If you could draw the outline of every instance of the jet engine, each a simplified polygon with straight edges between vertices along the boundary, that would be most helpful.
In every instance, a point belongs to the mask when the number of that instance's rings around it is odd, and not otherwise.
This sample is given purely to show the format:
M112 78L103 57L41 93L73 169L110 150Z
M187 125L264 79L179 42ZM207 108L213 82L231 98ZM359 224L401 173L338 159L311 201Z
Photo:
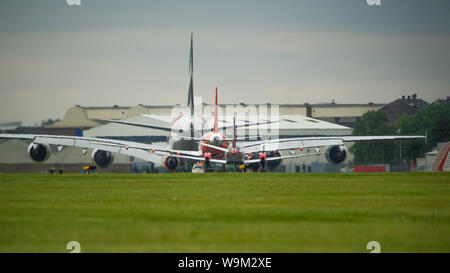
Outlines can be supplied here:
M48 159L49 155L50 157L51 150L50 146L47 144L43 144L31 143L28 148L28 153L32 160L36 161L37 162L42 162Z
M346 158L347 154L347 150L346 150L345 146L340 146L334 145L336 146L331 146L327 149L325 154L328 162L332 164L339 164L343 162Z
M267 161L267 163L266 164L269 169L274 169L280 165L281 163L281 159L277 160L273 160ZM277 151L272 151L267 153L267 158L275 157L279 157L282 155Z
M223 138L218 134L214 133L215 134L211 134L209 141L211 145L218 146L222 146L223 142Z
M171 156L167 156L163 159L164 167L165 167L167 171L172 172L176 171L180 165L180 159L176 157Z
M106 168L111 165L112 161L113 163L114 158L112 153L107 151L96 149L94 149L92 153L92 158L95 162L100 168Z

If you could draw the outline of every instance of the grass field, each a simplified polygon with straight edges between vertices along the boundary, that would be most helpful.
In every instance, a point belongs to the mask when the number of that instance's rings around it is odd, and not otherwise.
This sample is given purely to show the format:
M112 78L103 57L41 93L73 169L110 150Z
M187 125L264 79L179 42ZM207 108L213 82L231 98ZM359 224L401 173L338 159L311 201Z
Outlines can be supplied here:
M382 252L450 252L450 173L334 174L198 174L176 173L139 175L118 174L70 175L20 175L0 174L0 252L70 252L66 248L67 241L80 241L82 252L368 252L365 245L370 241L380 241Z

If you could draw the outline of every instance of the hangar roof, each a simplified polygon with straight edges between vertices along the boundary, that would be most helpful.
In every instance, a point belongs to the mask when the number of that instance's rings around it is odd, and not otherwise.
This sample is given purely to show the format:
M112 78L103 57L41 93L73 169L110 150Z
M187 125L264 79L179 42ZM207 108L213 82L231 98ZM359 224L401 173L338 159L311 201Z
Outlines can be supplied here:
M98 126L102 124L101 119L116 119L125 120L133 117L137 117L143 114L160 114L169 116L175 106L173 105L144 105L140 104L133 107L116 105L112 106L83 106L77 105L68 109L63 119L44 128L90 128ZM311 113L313 117L328 120L339 122L340 118L355 118L360 116L370 110L378 110L383 104L332 104L311 104L312 108ZM310 127L312 122L306 119L300 120L295 120L295 117L307 115L306 104L259 104L256 108L267 105L269 110L270 106L278 106L277 111L282 115L291 116L294 120L293 124L284 123L284 127L295 126L301 122L303 127ZM224 112L229 111L225 107L248 106L248 104L220 104L220 109ZM208 104L203 104L203 107L211 107L214 105ZM316 121L316 125L321 127L325 125ZM334 118L339 117L339 119Z
M280 115L278 119L282 120L278 123L274 123L265 128L279 129L279 135L294 135L298 136L309 135L351 135L352 129L348 127L328 122L299 115ZM112 123L108 123L100 126L83 131L83 135L92 137L123 136L168 136L167 132L159 130L132 126ZM160 115L154 114L129 118L125 121L152 125L169 126L174 117L167 115ZM226 126L232 126L233 122L233 116L228 115L219 117L219 127ZM257 120L255 116L239 117L238 115L236 123L237 125L249 122L256 122ZM247 127L251 135L256 131L258 126L251 126ZM203 118L212 126L212 120L207 117ZM264 129L264 125L259 125L260 129ZM231 135L233 131L227 131L227 134ZM263 121L264 119L259 120Z

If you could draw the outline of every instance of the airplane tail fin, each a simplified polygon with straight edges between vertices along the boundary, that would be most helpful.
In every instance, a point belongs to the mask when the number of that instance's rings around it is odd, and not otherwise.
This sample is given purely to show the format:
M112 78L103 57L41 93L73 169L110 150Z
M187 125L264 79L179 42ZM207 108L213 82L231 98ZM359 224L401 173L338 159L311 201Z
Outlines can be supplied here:
M194 104L193 85L193 34L191 31L190 55L189 62L189 66L190 82L188 92L188 100L187 104L189 108L189 110L191 117L194 115Z
M236 126L235 121L236 117L233 117L233 148L236 148Z
M218 89L216 86L215 101L214 118L214 125L213 132L216 133L218 132Z

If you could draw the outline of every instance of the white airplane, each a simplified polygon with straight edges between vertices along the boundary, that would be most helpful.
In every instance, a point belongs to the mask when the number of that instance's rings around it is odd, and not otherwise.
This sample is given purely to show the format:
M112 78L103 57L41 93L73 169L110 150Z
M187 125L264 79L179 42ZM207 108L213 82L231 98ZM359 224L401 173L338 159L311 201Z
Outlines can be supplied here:
M325 154L328 161L333 164L343 163L348 153L343 142L424 138L424 136L342 136L320 137L308 137L253 141L243 141L237 142L236 129L242 127L256 126L279 121L268 121L252 123L237 124L233 118L233 126L218 126L217 107L217 87L216 92L214 124L211 129L204 119L194 113L193 80L193 40L191 35L189 70L190 78L187 107L186 111L174 119L170 127L143 124L117 120L106 120L110 122L162 130L169 132L169 139L167 148L162 148L149 144L100 138L54 135L8 134L0 134L0 139L19 139L31 141L28 147L28 153L32 160L39 162L45 162L51 154L51 145L57 146L60 151L64 146L79 147L84 155L88 149L93 149L92 158L99 167L105 168L113 162L114 153L122 154L152 162L155 160L155 155L163 157L163 164L168 171L176 171L179 167L182 159L204 162L208 167L211 163L222 164L242 164L265 167L266 163L272 168L278 166L283 159L310 156L320 154ZM222 130L233 128L233 137L227 137ZM295 154L296 149L302 151L312 149L316 152L303 154ZM291 150L291 155L282 156L280 151ZM321 152L322 147L327 150Z
M228 137L218 130L218 116L217 87L216 92L214 119L214 124L212 132L207 133L201 138L194 138L198 143L199 147L198 151L169 151L162 149L152 149L153 153L170 158L187 159L204 162L209 169L210 163L225 164L238 164L249 165L254 170L264 169L266 164L272 169L277 167L283 159L303 157L325 154L327 161L332 164L340 164L345 160L348 155L344 142L370 141L379 140L413 139L424 138L424 136L340 136L318 137L304 137L254 141L247 141L243 140L237 142L236 128L240 127L235 125L235 118L233 118L233 137ZM296 150L303 151L315 150L311 153L295 154ZM291 151L290 155L281 156L280 151ZM323 147L325 152L320 152Z

